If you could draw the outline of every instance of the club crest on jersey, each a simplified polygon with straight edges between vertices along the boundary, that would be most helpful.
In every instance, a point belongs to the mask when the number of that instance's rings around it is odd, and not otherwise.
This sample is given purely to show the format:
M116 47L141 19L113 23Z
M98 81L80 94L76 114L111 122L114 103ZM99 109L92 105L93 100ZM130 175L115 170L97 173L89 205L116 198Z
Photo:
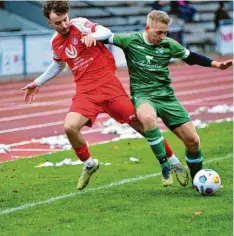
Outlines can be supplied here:
M158 54L159 56L159 54L163 54L164 52L163 48L161 46L159 49L158 47L155 51L157 55Z
M65 51L66 55L70 58L76 58L78 54L77 51L77 49L72 45L70 45L70 48L66 47Z
M77 46L78 40L76 37L72 36L72 41L75 46L76 44Z

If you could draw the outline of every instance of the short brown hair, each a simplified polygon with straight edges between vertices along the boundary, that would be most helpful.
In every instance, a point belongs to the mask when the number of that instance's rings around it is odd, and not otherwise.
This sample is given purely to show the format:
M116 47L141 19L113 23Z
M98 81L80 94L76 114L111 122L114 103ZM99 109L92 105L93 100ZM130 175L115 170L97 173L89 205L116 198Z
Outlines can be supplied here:
M163 11L154 10L150 12L147 16L147 24L148 26L150 22L159 22L163 23L167 25L170 25L172 23L172 19L169 17L167 13Z
M58 15L62 14L66 14L68 12L69 8L69 4L68 0L64 0L50 1L46 0L48 1L45 1L44 6L43 4L42 11L44 16L49 19L49 18L51 11L52 11Z

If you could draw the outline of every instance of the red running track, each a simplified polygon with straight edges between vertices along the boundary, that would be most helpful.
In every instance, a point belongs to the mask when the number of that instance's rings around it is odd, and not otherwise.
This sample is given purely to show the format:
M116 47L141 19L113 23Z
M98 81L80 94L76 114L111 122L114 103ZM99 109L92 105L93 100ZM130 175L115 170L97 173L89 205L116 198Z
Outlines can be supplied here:
M8 153L0 154L0 162L47 153L60 150L58 149L50 149L48 145L43 145L32 141L47 137L64 134L63 127L63 121L71 102L71 99L75 91L72 76L68 75L63 75L49 82L41 88L34 103L29 105L24 103L23 99L24 93L21 88L30 81L25 81L1 82L0 93L0 144L10 145L12 150ZM170 65L172 84L180 101L183 103L193 119L210 120L214 120L226 118L232 118L233 113L215 114L200 113L195 112L198 107L205 106L212 107L216 105L224 105L222 104L232 105L233 101L233 72L232 68L223 71L215 69L196 66L191 67L184 64L178 65ZM91 144L104 142L112 139L116 135L104 135L100 133L100 124L110 117L105 114L100 114L92 129L85 127L82 131L87 141ZM129 92L129 78L126 69L118 69L117 74L127 92ZM161 129L167 129L160 121L159 125ZM220 60L225 60L228 58L224 58Z

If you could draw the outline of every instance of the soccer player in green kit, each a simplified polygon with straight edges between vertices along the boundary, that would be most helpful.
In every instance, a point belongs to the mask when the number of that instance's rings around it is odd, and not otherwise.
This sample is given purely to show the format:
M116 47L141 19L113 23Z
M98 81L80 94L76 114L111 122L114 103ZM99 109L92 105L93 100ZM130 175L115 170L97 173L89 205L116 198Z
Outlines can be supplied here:
M160 117L164 123L176 136L182 140L185 146L185 156L187 164L190 170L192 180L198 171L202 169L203 158L200 146L200 140L189 115L177 98L171 85L171 81L168 68L169 62L172 57L181 59L190 65L197 64L201 66L210 67L221 69L226 69L233 64L232 60L222 62L218 62L199 54L190 51L185 48L179 43L171 38L167 37L171 20L166 12L154 10L147 15L147 24L144 32L140 32L127 34L112 34L109 43L117 46L123 49L126 58L130 76L130 88L131 94L136 110L137 116L144 126L145 135L155 155L159 161L162 169L162 181L171 181L171 168L166 157L165 149L163 141L163 137L157 125L157 117Z

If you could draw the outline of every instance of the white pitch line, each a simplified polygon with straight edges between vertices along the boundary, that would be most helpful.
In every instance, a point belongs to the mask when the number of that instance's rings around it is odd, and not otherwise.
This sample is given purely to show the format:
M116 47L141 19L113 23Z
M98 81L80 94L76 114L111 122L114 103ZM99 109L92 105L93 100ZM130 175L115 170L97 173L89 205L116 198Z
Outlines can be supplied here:
M8 214L17 211L19 211L27 209L31 207L33 207L44 204L48 204L58 200L67 198L71 197L85 194L91 192L95 192L100 190L107 189L112 187L119 186L125 184L136 182L142 180L143 180L161 175L161 173L154 173L152 174L151 174L140 176L134 178L124 179L120 181L116 182L113 182L109 184L95 188L90 188L86 190L84 190L80 192L73 192L69 194L66 194L51 198L48 199L43 201L35 202L30 202L20 206L12 208L4 209L0 209L0 215ZM224 160L228 158L232 158L233 157L232 154L228 154L227 156L218 158L211 159L206 161L204 164L211 163L215 161L220 161Z

